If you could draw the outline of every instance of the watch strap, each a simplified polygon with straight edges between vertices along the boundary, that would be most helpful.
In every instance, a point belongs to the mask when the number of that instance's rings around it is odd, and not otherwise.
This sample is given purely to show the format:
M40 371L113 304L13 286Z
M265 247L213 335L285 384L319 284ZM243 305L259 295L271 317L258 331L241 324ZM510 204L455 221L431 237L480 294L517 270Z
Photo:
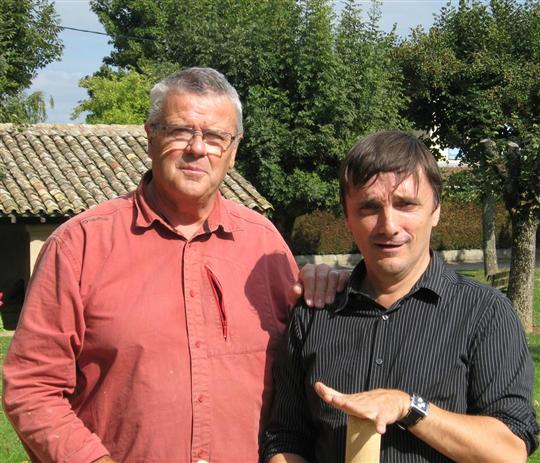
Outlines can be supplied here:
M414 393L411 397L410 407L408 413L404 418L397 422L398 426L403 429L407 429L412 426L416 424L423 419L428 415L429 402L426 401L421 397Z

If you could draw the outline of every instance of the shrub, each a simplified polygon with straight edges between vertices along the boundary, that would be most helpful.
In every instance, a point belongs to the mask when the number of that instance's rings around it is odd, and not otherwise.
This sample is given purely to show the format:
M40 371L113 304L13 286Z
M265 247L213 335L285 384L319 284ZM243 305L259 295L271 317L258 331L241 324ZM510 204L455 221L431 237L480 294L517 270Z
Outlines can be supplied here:
M461 202L450 200L442 201L441 218L439 224L433 231L431 244L433 249L440 250L465 249L482 249L482 211L481 204L477 202ZM508 216L503 206L499 204L496 209L496 224L497 246L500 248L506 248L510 247L510 225Z
M299 216L295 221L289 245L295 255L308 254L339 254L356 253L357 249L345 225L343 216L340 214L337 215L331 212L323 211L314 211L316 212Z

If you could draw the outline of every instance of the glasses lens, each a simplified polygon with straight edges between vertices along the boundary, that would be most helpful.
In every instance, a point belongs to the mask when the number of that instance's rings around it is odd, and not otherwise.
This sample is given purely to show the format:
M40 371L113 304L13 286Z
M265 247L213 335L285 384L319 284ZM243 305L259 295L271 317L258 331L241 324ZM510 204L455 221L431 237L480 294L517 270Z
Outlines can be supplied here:
M229 134L217 132L209 131L205 131L203 137L204 142L208 146L216 146L222 149L226 149L228 147L231 138Z
M223 152L228 149L232 141L232 135L226 132L212 131L204 131L202 134L202 139L206 146L207 153L216 156L221 156ZM191 127L173 126L162 126L166 136L169 140L173 140L184 147L188 146L193 140L195 133L200 134L202 132L194 131Z
M189 142L193 136L193 132L190 128L176 127L168 127L167 132L167 136L177 141Z

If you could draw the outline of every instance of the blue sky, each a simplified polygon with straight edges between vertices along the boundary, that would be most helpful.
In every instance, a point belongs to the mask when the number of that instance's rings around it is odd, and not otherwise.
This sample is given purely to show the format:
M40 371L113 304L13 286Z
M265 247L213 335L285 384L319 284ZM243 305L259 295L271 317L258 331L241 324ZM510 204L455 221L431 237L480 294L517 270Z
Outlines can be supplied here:
M71 123L84 122L84 114L74 121L69 118L78 102L86 98L86 91L78 86L79 80L85 76L93 74L100 66L104 57L108 55L111 49L106 36L66 30L60 36L64 43L64 52L61 60L50 64L39 72L31 87L31 91L40 90L44 92L47 99L52 96L55 106L47 110L49 123ZM390 30L393 24L396 24L398 33L403 36L408 35L410 29L418 25L428 27L432 24L434 15L446 4L446 0L384 0L381 25L384 30ZM94 31L105 32L95 14L90 9L88 0L56 0L54 4L63 26ZM369 8L370 2L364 0L365 9ZM335 2L339 10L339 0Z

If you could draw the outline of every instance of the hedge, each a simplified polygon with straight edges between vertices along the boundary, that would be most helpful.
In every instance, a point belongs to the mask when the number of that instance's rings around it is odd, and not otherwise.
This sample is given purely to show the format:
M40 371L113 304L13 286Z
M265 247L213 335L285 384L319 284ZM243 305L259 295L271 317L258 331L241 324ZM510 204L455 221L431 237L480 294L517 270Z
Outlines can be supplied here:
M344 254L357 252L356 248L349 233L344 224L343 216L324 211L315 211L315 212L301 216L296 219L289 243L294 254ZM432 237L432 248L439 250L468 249L480 249L482 245L481 224L481 205L476 202L459 202L447 200L442 202L441 219L438 226L434 229ZM508 215L502 205L498 205L496 219L497 247L502 248L509 248L511 244L511 229Z

